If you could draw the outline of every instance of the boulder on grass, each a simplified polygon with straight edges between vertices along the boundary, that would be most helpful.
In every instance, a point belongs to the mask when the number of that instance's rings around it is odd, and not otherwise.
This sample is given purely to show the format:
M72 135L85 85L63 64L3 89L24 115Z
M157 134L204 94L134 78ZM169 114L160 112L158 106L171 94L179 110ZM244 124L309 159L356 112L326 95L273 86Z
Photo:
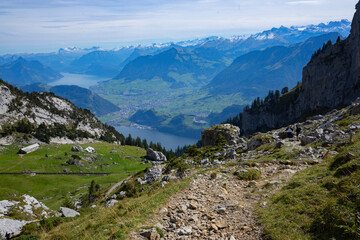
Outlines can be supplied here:
M64 207L60 207L59 211L62 217L75 217L79 215L80 215L80 213L72 209Z
M167 161L167 159L165 155L161 152L157 151L152 150L154 149L149 148L147 149L147 153L146 157L148 160L155 161Z
M71 151L76 152L83 152L83 148L79 145L74 145L73 147L72 145Z

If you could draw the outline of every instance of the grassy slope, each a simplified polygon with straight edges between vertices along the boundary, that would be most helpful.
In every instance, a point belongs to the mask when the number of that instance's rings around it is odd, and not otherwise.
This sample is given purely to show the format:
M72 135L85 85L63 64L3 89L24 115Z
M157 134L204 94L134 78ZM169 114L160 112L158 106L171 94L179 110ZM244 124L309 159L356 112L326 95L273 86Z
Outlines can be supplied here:
M90 240L113 239L128 239L126 235L140 224L145 222L154 212L159 210L169 197L187 185L189 181L181 181L183 182L169 184L164 188L157 188L136 198L125 198L117 207L111 208L98 207L94 209L82 212L81 216L70 222L62 224L48 232L43 230L41 233L41 239L85 239ZM72 232L68 230L72 228Z
M106 143L92 143L81 145L84 147L91 146L95 148L97 153L92 155L87 153L77 153L71 152L71 145L66 144L60 145L61 144L42 145L39 150L29 154L21 156L16 154L19 148L16 146L10 146L1 150L0 155L0 172L20 172L25 169L35 172L53 172L51 173L63 172L64 169L68 169L73 172L96 172L98 173L107 172L116 173L110 175L102 176L52 175L36 175L32 177L29 175L0 175L0 200L11 198L13 194L29 194L41 200L51 208L56 209L60 206L66 195L70 192L74 192L81 191L87 188L78 189L85 184L89 184L93 179L104 187L119 181L134 172L140 171L148 166L141 163L141 157L145 155L145 150L136 147L122 146ZM72 158L72 155L78 155L85 158L93 156L96 161L83 161L85 166L81 167L65 164L66 161ZM117 152L110 153L113 149ZM118 163L119 165L112 164L114 162Z
M354 144L339 148L340 154L328 158L318 165L312 166L305 170L296 174L290 182L278 192L269 198L265 208L259 207L259 216L264 227L266 239L277 239L281 240L290 239L301 239L305 240L310 239L360 239L360 161L360 133L354 137ZM350 161L344 156L348 153L354 154Z

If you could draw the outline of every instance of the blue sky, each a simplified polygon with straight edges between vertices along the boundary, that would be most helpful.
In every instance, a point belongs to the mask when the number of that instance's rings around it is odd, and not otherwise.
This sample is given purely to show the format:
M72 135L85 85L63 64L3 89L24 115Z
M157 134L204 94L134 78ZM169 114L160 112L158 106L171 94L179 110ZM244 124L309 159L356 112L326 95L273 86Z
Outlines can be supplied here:
M77 46L82 47L100 46L106 48L112 48L141 43L146 44L156 42L178 41L216 35L223 36L241 35L254 33L274 27L313 24L335 20L347 19L351 20L354 13L357 0L155 0L24 0L0 0L0 54L20 52L41 52L54 51L61 47Z

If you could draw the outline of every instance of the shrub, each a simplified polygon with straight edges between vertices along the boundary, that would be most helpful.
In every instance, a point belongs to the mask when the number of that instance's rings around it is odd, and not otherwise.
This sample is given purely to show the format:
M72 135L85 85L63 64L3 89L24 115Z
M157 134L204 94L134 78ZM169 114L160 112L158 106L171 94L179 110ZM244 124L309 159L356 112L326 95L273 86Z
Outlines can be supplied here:
M261 173L258 169L252 168L247 168L245 169L241 169L235 172L234 175L238 177L241 180L248 180L246 181L256 180L260 178L261 177Z
M227 144L227 142L224 136L220 133L219 132L217 136L216 143L217 147L221 148L223 146Z
M217 172L212 172L210 176L211 179L216 179L217 176Z

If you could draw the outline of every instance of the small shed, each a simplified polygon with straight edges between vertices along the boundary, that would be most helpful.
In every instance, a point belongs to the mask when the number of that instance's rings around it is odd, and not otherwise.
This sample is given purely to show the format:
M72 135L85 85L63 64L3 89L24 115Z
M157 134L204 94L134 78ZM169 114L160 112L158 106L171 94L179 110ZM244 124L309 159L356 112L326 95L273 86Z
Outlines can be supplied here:
M18 151L18 154L25 154L30 153L38 149L39 148L39 144L37 142L36 144L30 145L26 147L22 148Z

